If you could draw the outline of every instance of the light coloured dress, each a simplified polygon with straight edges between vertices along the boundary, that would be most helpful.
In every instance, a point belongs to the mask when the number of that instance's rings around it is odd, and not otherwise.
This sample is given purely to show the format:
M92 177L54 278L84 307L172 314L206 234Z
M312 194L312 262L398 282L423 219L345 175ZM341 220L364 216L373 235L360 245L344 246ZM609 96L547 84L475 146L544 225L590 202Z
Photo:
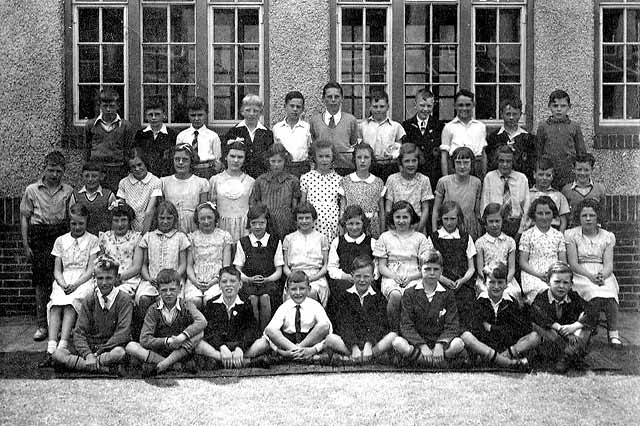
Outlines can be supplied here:
M109 256L116 260L119 264L119 273L121 274L132 266L135 251L138 247L142 235L137 231L129 230L124 236L116 236L112 230L106 232L100 233L98 243L100 250L100 254L104 254ZM132 297L134 297L140 282L140 276L139 274L124 281L122 281L118 287Z
M480 201L482 190L482 183L476 176L469 176L469 180L463 183L459 182L455 175L448 175L439 179L436 186L436 195L441 196L443 202L450 201L454 201L460 205L464 218L465 231L470 234L474 241L479 237L480 229L478 218L481 215L479 211Z
M516 252L516 244L514 239L502 232L498 237L494 237L485 232L475 243L476 249L478 253L482 250L483 258L483 268L491 264L502 262L508 267L509 264L508 259L511 254ZM519 284L514 277L507 285L506 293L514 299L519 301L523 300ZM478 276L476 280L476 294L478 297L481 289L486 289L486 283Z
M193 232L197 229L193 217L194 212L200 201L200 194L209 192L210 187L209 182L205 179L192 174L188 179L177 179L174 175L161 177L162 185L162 189L165 199L173 203L177 207L179 218L179 230L185 233Z
M612 249L616 243L616 239L614 234L599 227L598 233L593 237L588 237L583 235L581 226L579 226L565 231L565 239L567 245L573 245L576 251L578 258L578 263L590 272L594 274L602 271L604 254L608 247ZM601 287L594 283L586 277L580 274L574 273L573 284L573 288L584 300L589 301L593 298L613 298L618 302L619 287L616 277L612 274L604 280L604 284Z
M53 256L61 258L63 277L68 285L73 283L82 275L86 268L90 257L98 253L99 249L98 244L98 237L92 234L85 232L81 237L75 238L69 233L64 234L56 239L51 253ZM91 279L81 285L70 294L66 294L61 286L54 280L48 308L49 309L53 306L61 306L72 305L79 314L81 303L83 298L92 293L94 286L94 281Z
M419 258L424 255L429 248L429 243L427 238L424 234L414 231L404 234L399 234L394 230L390 230L382 233L380 237L376 242L373 252L375 258L383 258L387 259L387 268L402 275L408 275L420 271L419 262ZM381 285L381 289L384 296L388 298L392 290L398 290L402 292L407 288L415 285L422 280L419 279L411 281L406 287L402 288L394 279L382 276Z
M306 200L313 205L317 212L318 217L315 223L315 229L325 235L328 241L332 241L337 236L337 232L339 216L339 190L342 179L342 177L333 170L327 174L323 175L316 170L312 170L301 177L300 181L301 191L306 193Z
M151 173L147 173L144 179L138 180L131 174L120 180L117 193L117 197L124 200L128 205L132 207L135 213L135 217L131 223L131 229L142 232L145 213L151 198L162 196L162 183L160 179Z
M384 196L386 189L381 179L371 174L367 179L361 179L354 173L342 178L341 185L339 192L346 200L346 206L353 205L357 205L362 208L366 216L370 221L370 235L375 238L380 237L379 202L380 198Z
M386 185L386 199L394 203L403 200L408 201L412 206L419 218L422 212L422 202L434 199L429 178L418 172L412 179L408 180L403 177L401 172L392 174L387 180Z
M222 266L224 248L233 244L233 239L229 233L217 227L212 233L206 234L198 230L188 235L191 245L194 274L199 282L208 282L217 277ZM211 287L204 292L199 289L187 278L183 294L186 299L190 299L204 297L205 302L220 294L220 290L217 284Z
M249 175L244 173L239 176L230 176L226 170L221 173L213 176L210 180L210 200L216 204L217 210L220 216L218 227L226 231L231 235L234 244L243 236L248 234L246 227L247 220L246 217L249 207L249 198L251 194L255 180Z
M303 270L308 276L316 274L323 267L323 253L328 253L329 249L329 243L325 235L314 229L311 233L307 234L296 231L286 236L282 245L282 249L291 270ZM317 292L321 304L326 307L329 295L329 287L325 276L319 279L310 283L311 288Z
M566 251L565 241L562 233L552 227L545 233L541 232L536 225L525 231L522 235L519 248L521 252L525 252L529 253L529 257L528 261L531 267L539 273L544 274L550 266L559 260L558 254ZM548 288L547 283L523 271L521 273L522 288L525 296L525 302L530 305L538 293Z

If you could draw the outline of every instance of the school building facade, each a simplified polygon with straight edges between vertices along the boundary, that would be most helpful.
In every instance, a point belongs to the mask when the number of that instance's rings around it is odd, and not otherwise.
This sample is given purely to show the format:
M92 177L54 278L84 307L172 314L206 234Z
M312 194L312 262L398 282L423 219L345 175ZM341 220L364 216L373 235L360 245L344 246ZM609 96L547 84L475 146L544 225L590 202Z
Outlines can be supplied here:
M548 93L562 87L572 96L571 118L581 124L590 151L596 156L595 179L606 184L608 228L616 233L615 272L620 284L621 308L637 310L640 306L640 0L399 0L395 1L287 0L242 1L238 0L6 0L0 3L0 141L3 150L0 156L0 316L34 312L30 268L22 254L19 229L19 198L27 184L39 178L42 157L53 149L61 149L69 158L66 181L77 185L83 149L82 124L96 113L96 96L101 87L110 86L119 92L123 101L120 114L135 123L142 123L144 103L149 96L160 95L167 101L167 124L180 129L187 126L186 99L196 95L209 100L209 125L222 134L239 119L239 104L245 93L258 93L265 99L264 122L270 126L283 118L283 97L290 90L299 89L307 98L307 115L322 110L321 87L330 79L342 83L345 92L344 109L361 118L366 116L367 94L376 87L390 93L392 118L400 121L412 115L412 95L420 88L429 86L438 98L436 113L444 121L453 118L453 94L460 88L469 88L477 94L476 116L492 128L499 126L499 100L518 94L525 104L522 125L532 132L547 115Z

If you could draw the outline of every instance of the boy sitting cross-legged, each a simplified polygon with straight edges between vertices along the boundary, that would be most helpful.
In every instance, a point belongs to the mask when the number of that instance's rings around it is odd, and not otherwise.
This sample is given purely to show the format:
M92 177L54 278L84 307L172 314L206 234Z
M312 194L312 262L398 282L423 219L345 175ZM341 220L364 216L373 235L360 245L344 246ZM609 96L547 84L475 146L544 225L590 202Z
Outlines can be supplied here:
M140 335L140 342L130 342L126 347L127 354L143 362L143 375L150 376L165 371L174 364L192 354L203 335L207 322L204 317L192 302L182 300L179 296L182 291L181 279L178 273L173 269L163 269L158 274L156 280L157 288L161 298L149 307L146 314ZM195 365L191 359L188 364L189 370L195 370Z

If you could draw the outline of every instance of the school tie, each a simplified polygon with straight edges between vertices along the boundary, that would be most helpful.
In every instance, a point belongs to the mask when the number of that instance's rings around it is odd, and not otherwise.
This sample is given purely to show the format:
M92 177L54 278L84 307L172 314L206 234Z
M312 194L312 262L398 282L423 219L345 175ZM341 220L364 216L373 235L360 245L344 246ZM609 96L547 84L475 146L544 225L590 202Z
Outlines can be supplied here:
M192 147L195 153L196 152L197 154L198 150L198 137L199 133L196 129L194 132L194 137L192 143Z
M512 205L511 194L509 184L509 176L501 176L501 178L504 182L503 189L503 199L502 203L503 207L504 217L511 217L512 211Z
M257 240L259 241L256 241L256 247L259 248L260 248L264 245L260 242L262 241Z
M422 135L424 135L426 130L426 121L424 120L420 122L420 131Z
M334 129L336 126L335 120L333 114L330 118L329 123L329 127L330 129Z
M296 305L295 308L296 308L295 321L295 342L296 344L300 343L301 339L301 320L300 305Z
M556 315L556 319L559 320L561 319L563 311L561 302L555 301L554 302Z
M109 311L108 306L108 301L107 296L102 295L103 307L103 312L107 313Z

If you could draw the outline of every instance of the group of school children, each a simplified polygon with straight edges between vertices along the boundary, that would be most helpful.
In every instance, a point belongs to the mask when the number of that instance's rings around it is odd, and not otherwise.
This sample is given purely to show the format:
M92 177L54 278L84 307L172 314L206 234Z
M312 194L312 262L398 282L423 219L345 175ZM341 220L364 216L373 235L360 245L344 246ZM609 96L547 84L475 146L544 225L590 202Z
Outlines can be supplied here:
M119 116L119 96L108 88L100 94L100 115L86 124L87 160L82 169L82 186L75 190L61 181L66 159L57 151L45 156L43 177L26 188L21 205L22 242L33 267L38 327L33 339L49 341L42 367L117 372L127 354L150 376L172 368L263 366L277 358L333 363L356 363L384 360L430 366L488 364L527 371L533 348L553 361L556 371L563 372L582 361L602 310L606 315L609 343L616 348L622 345L617 328L618 284L612 272L615 236L601 228L605 187L591 180L594 158L586 152L579 125L568 118L569 94L557 89L549 97L550 118L541 123L535 137L518 126L523 108L519 99L506 99L500 108L505 124L489 136L483 123L473 118L474 94L464 89L455 95L456 117L443 128L432 114L436 100L430 90L419 90L415 97L416 115L401 124L388 118L389 100L385 92L371 95L371 116L361 121L343 110L341 85L330 81L323 89L324 111L303 122L304 96L295 90L285 96L286 118L268 130L260 121L263 105L258 95L247 95L242 102L243 119L222 139L205 125L209 106L198 97L187 104L191 126L178 134L164 124L166 110L160 99L149 99L145 106L146 127L133 134L130 124Z

